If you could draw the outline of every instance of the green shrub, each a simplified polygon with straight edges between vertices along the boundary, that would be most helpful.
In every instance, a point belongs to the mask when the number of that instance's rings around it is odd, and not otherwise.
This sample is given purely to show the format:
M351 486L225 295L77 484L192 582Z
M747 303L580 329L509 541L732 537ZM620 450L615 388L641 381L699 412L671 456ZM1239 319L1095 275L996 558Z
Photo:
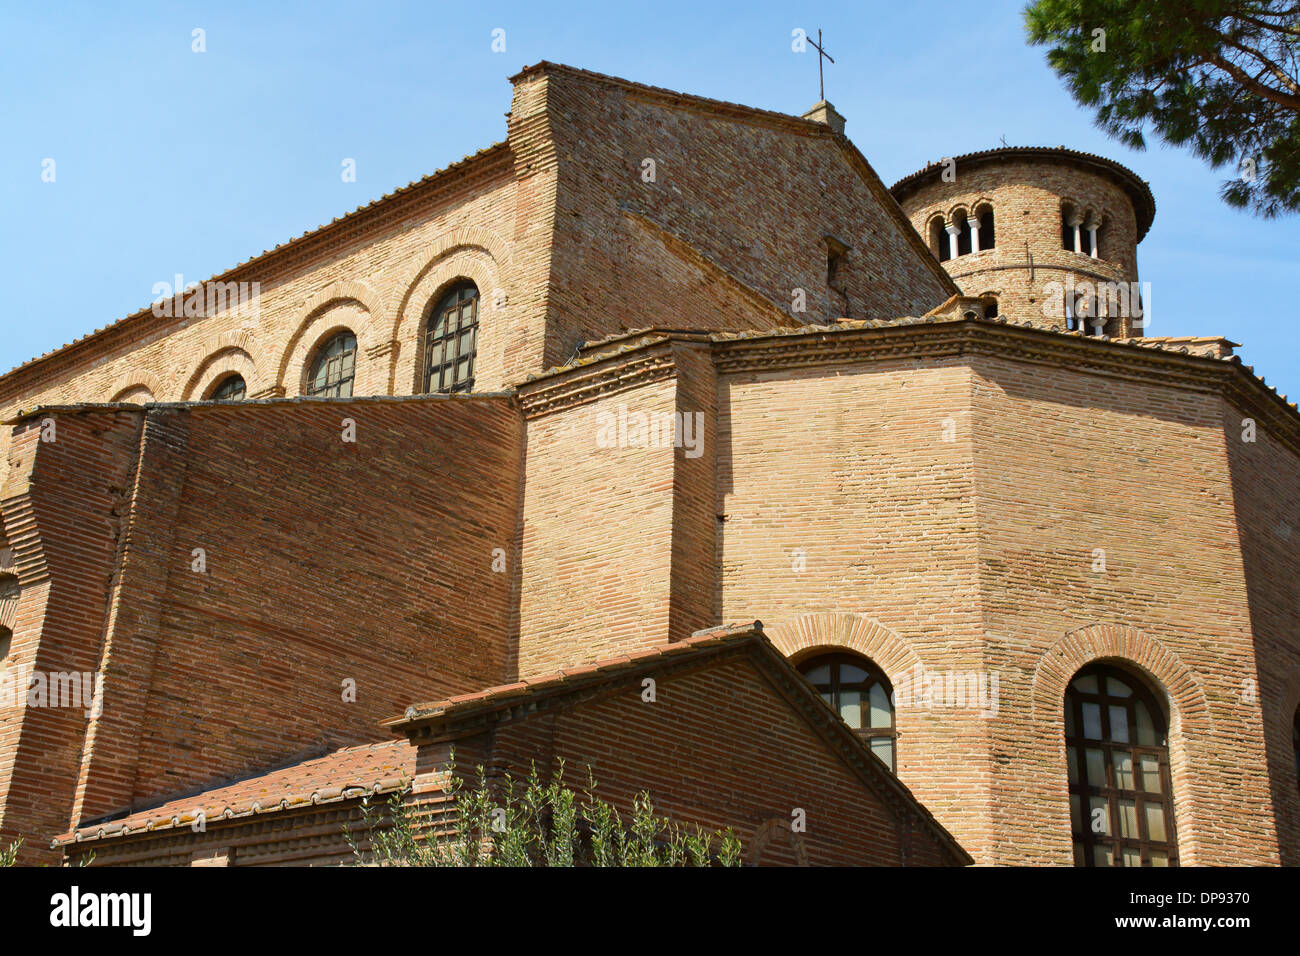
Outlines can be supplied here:
M564 785L562 764L548 783L541 782L534 764L527 779L519 782L507 775L500 786L490 786L482 766L477 768L478 783L470 786L451 769L447 793L451 802L450 813L440 816L426 807L413 807L409 801L410 786L384 800L362 799L361 812L368 831L368 848L359 847L351 830L345 832L357 864L414 866L506 866L510 867L633 866L740 866L741 844L731 831L707 833L698 827L684 827L656 814L647 792L636 795L630 820L625 820L613 805L595 796L594 778L580 795Z

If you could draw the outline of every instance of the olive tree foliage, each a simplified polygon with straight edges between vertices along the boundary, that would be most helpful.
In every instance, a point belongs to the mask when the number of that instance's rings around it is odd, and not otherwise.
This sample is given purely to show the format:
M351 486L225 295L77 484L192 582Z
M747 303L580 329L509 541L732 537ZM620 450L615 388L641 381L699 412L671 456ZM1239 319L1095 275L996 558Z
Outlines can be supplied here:
M1300 0L1036 0L1024 10L1029 43L1048 47L1047 60L1079 104L1093 109L1098 126L1131 148L1144 149L1148 127L1167 143L1186 147L1213 167L1232 169L1219 194L1229 204L1268 217L1300 211Z
M469 783L450 769L446 793L454 808L449 823L421 819L421 808L412 805L409 786L382 799L363 797L361 811L368 845L364 847L350 828L346 835L356 863L364 865L458 867L545 867L740 866L741 843L730 831L705 832L700 827L685 827L655 813L648 793L636 795L630 817L624 818L612 804L597 797L592 777L581 794L564 785L562 763L549 781L543 782L534 764L526 780L516 780L507 775L499 785L490 784L482 767L476 768L477 782Z

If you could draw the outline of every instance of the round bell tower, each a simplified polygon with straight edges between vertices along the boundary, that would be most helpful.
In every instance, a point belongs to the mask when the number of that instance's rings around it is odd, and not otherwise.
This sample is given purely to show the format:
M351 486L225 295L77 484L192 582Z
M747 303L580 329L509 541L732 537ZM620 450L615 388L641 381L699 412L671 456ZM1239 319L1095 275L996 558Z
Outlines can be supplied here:
M1058 147L1008 147L961 155L933 163L895 183L890 190L929 247L966 295L994 297L1001 316L1085 335L1141 336L1146 328L1149 301L1137 279L1137 246L1152 224L1156 206L1148 184L1124 166L1102 157Z

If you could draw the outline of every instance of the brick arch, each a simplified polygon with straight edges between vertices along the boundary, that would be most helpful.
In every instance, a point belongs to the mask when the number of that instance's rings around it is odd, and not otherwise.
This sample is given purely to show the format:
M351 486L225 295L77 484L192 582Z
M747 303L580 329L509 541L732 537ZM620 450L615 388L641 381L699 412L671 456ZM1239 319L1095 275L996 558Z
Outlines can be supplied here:
M748 863L751 867L761 865L764 851L775 838L789 848L800 866L809 865L806 848L800 835L792 832L790 820L777 817L767 819L757 825L752 839L749 843Z
M426 308L445 288L459 280L468 279L477 286L480 296L480 324L485 314L493 310L495 291L504 287L499 260L494 258L489 248L479 245L463 244L441 248L413 275L398 307L391 334L393 358L389 390L396 395L403 378L398 369L397 357L402 351L402 343L409 343L410 377L407 381L411 392L419 392L423 386L420 366L421 346L420 339ZM496 340L504 347L504 337L496 335ZM485 338L480 334L480 349Z
M1136 667L1150 679L1158 696L1163 695L1170 706L1170 733L1214 734L1214 726L1207 700L1197 678L1175 653L1155 639L1134 628L1117 625L1095 624L1070 631L1044 652L1035 670L1032 687L1032 708L1035 721L1043 719L1063 720L1062 710L1066 686L1077 671L1087 664L1104 659L1114 659Z
M259 378L255 361L248 352L235 346L227 346L216 351L203 360L190 378L183 395L184 400L191 401L203 400L206 394L217 381L232 373L237 373L244 379L247 394L251 395L262 391L264 386Z
M312 351L328 335L346 328L356 336L358 349L355 395L384 394L383 376L376 376L367 359L369 355L384 344L381 303L378 297L367 284L357 281L343 281L332 284L307 302L303 318L285 345L275 376L274 385L280 394L300 394L306 364ZM362 313L355 321L333 314L340 307L352 306Z
M1193 672L1170 649L1138 629L1124 626L1093 624L1069 632L1044 652L1034 672L1031 694L1032 723L1051 740L1062 793L1065 794L1066 766L1063 701L1068 682L1080 668L1095 661L1112 660L1135 669L1146 678L1152 692L1168 706L1168 745L1175 823L1179 853L1183 865L1197 865L1208 848L1210 821L1202 817L1201 807L1212 803L1194 772L1199 756L1215 744L1214 724L1205 694ZM1057 808L1068 822L1068 807L1063 803Z
M813 612L765 630L766 636L782 654L795 662L815 651L834 649L852 650L872 660L895 685L922 666L920 658L899 636L879 622L864 615L846 612Z
M947 214L947 222L950 224L957 224L959 214L964 219L969 219L971 212L971 206L963 202L957 204L950 208Z
M153 396L154 401L165 401L169 399L165 384L160 377L142 367L120 373L100 399L91 399L91 401L117 402L121 395L131 389L142 387L147 388Z

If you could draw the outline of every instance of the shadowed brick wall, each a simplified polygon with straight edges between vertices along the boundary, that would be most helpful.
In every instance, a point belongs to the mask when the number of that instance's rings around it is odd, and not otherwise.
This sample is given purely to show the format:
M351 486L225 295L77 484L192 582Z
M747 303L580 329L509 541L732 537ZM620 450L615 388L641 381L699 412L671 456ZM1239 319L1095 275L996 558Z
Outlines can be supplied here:
M68 696L60 700L48 692L55 674L92 674L97 671L110 585L121 541L136 466L142 415L134 412L108 410L84 414L51 414L23 422L14 429L8 452L10 467L2 494L5 526L22 590L16 611L11 656L0 680L8 680L13 699L9 707L0 701L0 845L22 836L21 863L55 863L60 856L49 849L49 839L65 828L72 809L82 743L92 702ZM47 689L47 699L28 698L26 683L18 675L39 678Z
M772 864L850 865L949 864L957 862L926 833L902 827L891 801L877 794L835 754L830 743L801 718L762 671L742 658L656 679L656 702L644 702L639 681L589 702L500 726L491 736L455 741L458 767L482 764L524 778L535 760L541 777L548 778L562 758L569 786L581 789L591 768L599 795L629 814L637 792L648 790L657 812L708 830L731 828L742 841L745 861ZM803 856L796 852L789 827L796 807L806 812L807 830L799 839ZM439 744L421 748L440 752Z
M1282 864L1300 866L1300 785L1293 746L1292 728L1300 702L1300 523L1300 450L1274 430L1275 423L1225 402L1223 428L1231 469L1234 505L1246 580L1256 673L1244 677L1255 678L1263 717L1263 732L1271 783L1270 799L1276 820ZM1249 666L1248 660L1241 661L1243 670Z
M129 534L107 638L103 716L93 723L77 800L82 820L270 767L310 752L383 737L376 722L431 694L452 695L500 682L506 677L506 637L511 601L509 550L516 523L522 420L509 397L481 397L153 409L148 428L166 432L156 448L146 440L140 483L129 510ZM98 655L103 612L86 626ZM343 418L355 422L355 444L342 441ZM91 421L115 421L122 412L88 413ZM355 703L344 700L344 680L356 681ZM102 505L91 525L108 525L109 505ZM206 570L194 571L194 548L203 548ZM493 571L493 549L499 546L507 563ZM183 442L183 461L166 453ZM88 437L90 453L104 454Z

